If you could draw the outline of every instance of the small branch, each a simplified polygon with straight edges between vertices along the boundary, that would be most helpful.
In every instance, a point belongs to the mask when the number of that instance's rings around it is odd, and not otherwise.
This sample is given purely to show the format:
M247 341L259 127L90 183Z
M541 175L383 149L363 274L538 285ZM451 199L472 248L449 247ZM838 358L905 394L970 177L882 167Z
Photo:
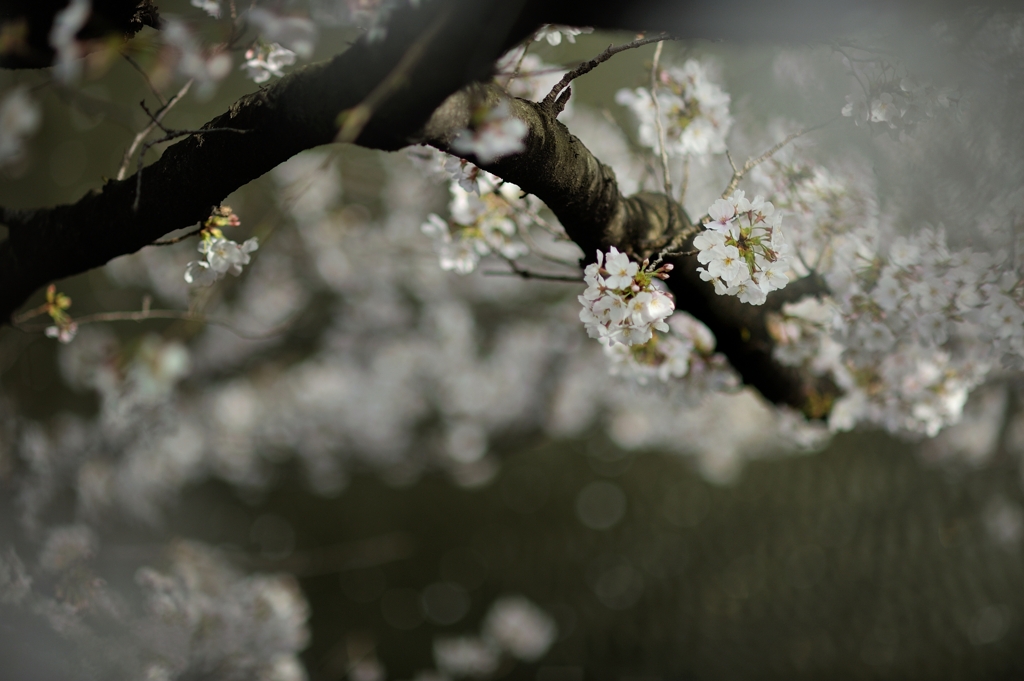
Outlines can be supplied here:
M854 61L857 61L849 55L837 45L833 45L833 49L845 57L850 63L850 72L855 78L862 89L866 98L870 99L870 93L868 88L857 73L856 69L853 65Z
M294 316L262 333L253 334L240 330L227 320L206 316L196 313L178 310L158 310L149 309L148 295L143 302L143 309L136 311L128 311L97 313L74 318L74 322L80 327L87 324L105 322L131 321L138 322L156 319L164 319L199 323L222 327L244 340L264 340L278 336L289 328L295 320ZM12 320L12 325L26 332L38 332L50 325L38 326L25 326L21 322L46 312L46 305L21 314Z
M11 321L12 325L17 326L28 320L47 313L49 306L46 302L43 304L12 317Z
M128 53L122 53L122 55L129 64L142 76L150 90L161 104L161 106L167 106L167 102L165 102L162 95L155 86L146 72Z
M513 270L511 272L503 271L483 271L484 276L517 276L523 279L532 279L550 281L570 282L578 284L582 282L582 277L578 276L555 275L535 272L521 268L515 261L509 258L503 258Z
M126 151L124 155L116 177L117 180L123 180L125 176L132 157L139 146L143 141L161 122L163 118L170 109L187 94L194 80L190 79L172 98L159 109L155 116L151 116L151 122L145 129L136 134L131 145Z
M179 243L199 234L203 231L204 227L205 226L201 225L199 227L185 234L179 236L152 242L150 245L157 246L167 246Z
M673 197L669 164L666 147L664 126L662 120L660 106L656 93L658 67L664 43L658 41L652 64L650 93L655 112L655 120L659 143L659 150L663 173L663 180L665 195L669 197Z
M591 60L584 62L574 69L565 74L561 79L543 99L541 105L548 109L553 108L561 92L567 88L573 80L593 70L600 64L606 61L616 54L631 49L637 48L648 44L675 39L665 34L657 35L659 36L639 38L631 42L615 46L610 46Z
M541 248L529 233L528 228L520 226L518 232L530 250L533 255L550 262L576 269L579 267L578 263L569 261L547 253Z
M723 199L728 198L737 188L740 182L749 171L769 159L789 143L801 136L823 127L837 119L833 118L824 122L801 130L791 134L756 158L751 158L746 161L742 168L737 168L730 154L726 152L727 157L733 170L733 174L729 184L721 195Z

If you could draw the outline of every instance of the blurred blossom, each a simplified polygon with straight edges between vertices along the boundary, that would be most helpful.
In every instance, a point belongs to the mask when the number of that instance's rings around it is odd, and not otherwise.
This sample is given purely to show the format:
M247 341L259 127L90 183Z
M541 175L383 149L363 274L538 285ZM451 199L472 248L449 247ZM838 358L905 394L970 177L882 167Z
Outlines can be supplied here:
M618 103L629 108L639 121L639 138L642 145L654 150L660 149L653 97L657 98L665 136L665 153L676 156L719 154L726 151L726 139L733 122L729 110L730 96L710 79L707 65L691 58L680 67L670 67L659 71L658 78L659 87L654 94L648 88L622 89L615 95Z
M570 43L575 43L576 36L582 34L588 34L593 32L593 28L587 27L573 27L558 25L546 25L537 32L536 40L545 40L552 46L560 45L563 37Z
M257 7L249 10L244 16L246 20L253 25L256 29L267 42L276 44L304 59L308 59L312 57L317 38L317 32L316 25L308 19L300 17L289 17L279 16L263 8Z
M0 604L9 604L18 605L31 593L32 579L28 574L23 563L13 548L5 547L0 554Z
M294 52L282 47L275 42L268 45L263 45L247 50L245 54L245 61L242 66L252 80L258 84L266 82L273 76L280 77L284 76L283 67L295 64L296 56Z
M458 132L451 144L452 151L461 155L473 155L479 164L486 165L506 156L524 151L528 128L525 122L513 116L507 100L503 100L494 107L475 112L468 128Z
M485 616L482 626L482 635L485 640L493 641L512 656L527 662L534 662L543 657L557 637L557 628L554 620L547 613L522 596L507 596L495 601Z
M456 678L469 677L485 677L496 671L500 663L500 650L490 643L476 637L465 636L434 638L433 651L435 663L440 671Z
M212 52L202 49L195 34L184 21L173 18L163 18L160 36L167 49L172 67L181 79L194 79L199 97L208 98L213 94L217 83L230 73L233 59L228 51Z
M1024 508L1000 495L991 501L985 509L983 518L985 527L993 541L1003 546L1017 548L1024 534Z
M221 15L221 10L219 0L190 0L190 4L194 7L201 9L215 19L219 19Z
M49 43L56 53L54 68L54 76L58 81L67 84L77 80L81 73L83 48L76 38L77 33L84 27L91 13L91 0L72 0L69 4L55 15L49 38Z
M79 563L84 562L94 557L98 548L98 540L94 533L89 527L82 525L56 527L50 530L45 540L39 556L39 565L44 571L55 574L62 572Z
M17 87L7 92L0 102L0 168L13 164L25 156L25 142L41 125L41 111L39 105L30 97L26 87Z

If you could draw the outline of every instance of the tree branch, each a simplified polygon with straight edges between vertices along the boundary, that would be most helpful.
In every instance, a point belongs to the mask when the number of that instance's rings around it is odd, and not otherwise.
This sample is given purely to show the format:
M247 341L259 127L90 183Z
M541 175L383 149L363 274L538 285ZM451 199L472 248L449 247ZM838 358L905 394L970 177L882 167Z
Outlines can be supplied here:
M805 277L770 295L765 306L750 306L733 297L716 295L712 283L701 281L692 241L697 231L682 206L664 193L642 192L627 198L620 193L613 170L601 163L543 104L509 97L499 85L477 85L454 94L436 111L424 129L424 141L446 152L456 133L468 125L474 105L496 106L501 99L507 100L512 115L526 122L529 128L525 152L485 165L484 169L542 199L557 216L571 239L584 250L586 262L593 262L597 252L614 245L640 262L672 244L679 253L668 258L676 267L667 282L676 297L676 308L690 313L708 326L718 339L718 350L726 355L746 383L759 390L766 399L778 404L786 404L820 417L820 405L829 403L839 392L831 382L777 362L773 356L774 342L768 331L768 315L781 309L782 304L828 291L818 276Z
M75 204L30 211L4 211L0 217L9 229L8 239L0 244L0 319L8 320L33 292L53 281L103 265L112 258L135 251L180 228L204 221L211 205L219 205L227 195L303 150L333 142L336 136L338 114L360 104L390 75L427 26L443 12L451 12L437 39L429 43L401 86L380 103L354 142L367 147L392 150L402 148L444 100L467 83L489 77L496 59L507 49L536 30L540 23L520 14L526 1L436 0L417 8L406 7L394 14L386 40L372 44L362 41L332 60L302 68L272 85L246 96L194 134L167 149L160 159L145 168L146 181L135 211L137 176L108 182L100 191L89 192ZM206 134L222 128L245 130L247 134Z

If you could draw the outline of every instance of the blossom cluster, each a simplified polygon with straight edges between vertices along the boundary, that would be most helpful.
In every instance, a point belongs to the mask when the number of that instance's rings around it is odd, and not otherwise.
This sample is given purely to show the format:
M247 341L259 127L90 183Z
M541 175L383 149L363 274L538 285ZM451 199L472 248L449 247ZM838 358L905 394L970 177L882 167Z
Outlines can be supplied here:
M186 267L184 278L187 283L202 286L208 286L219 280L228 272L237 277L251 260L250 254L259 248L257 238L253 237L240 244L224 237L221 227L235 227L240 225L239 219L228 206L217 207L201 231L201 240L197 249L205 258L189 262Z
M170 73L163 73L159 71L155 74L156 82L160 82L173 72L183 79L194 79L201 97L211 96L217 84L231 72L232 60L230 52L225 50L204 48L194 31L182 20L175 18L164 18L162 22L160 36L163 42L163 48L159 63Z
M305 59L312 58L318 32L315 23L306 18L293 16L281 16L261 7L256 7L245 13L244 19L258 30L264 41L277 44Z
M450 186L452 198L449 205L450 219L446 220L432 213L421 227L423 233L433 238L443 270L466 274L473 273L482 257L493 254L512 261L529 253L529 248L516 238L519 229L527 227L532 220L531 212L536 210L534 197L520 198L521 192L519 187L473 167L471 171L464 171L466 165L456 164L461 172L472 173L472 183L466 178ZM476 191L466 190L467 185L472 186Z
M894 237L887 253L878 253L850 277L826 275L834 294L822 300L808 299L783 307L783 314L770 328L778 344L777 356L786 363L806 366L817 374L829 374L846 393L831 409L830 424L834 429L847 429L863 419L879 423L894 431L933 434L959 419L968 394L995 366L1024 359L1024 295L1020 276L1005 259L969 249L950 251L943 230L926 228L911 237Z
M579 315L590 337L601 340L605 344L618 344L633 346L648 343L652 338L654 330L668 331L669 327L665 320L674 310L674 302L669 294L654 285L656 279L666 279L672 266L667 264L656 268L645 260L642 267L629 259L628 255L611 246L607 254L598 250L596 262L586 266L584 279L588 288L577 298L583 307Z
M503 656L534 663L545 655L556 639L558 632L556 623L552 617L523 596L504 596L494 602L484 617L479 636L439 637L434 640L433 648L435 663L440 671L453 678L470 677L486 677L494 673L501 664Z
M617 93L616 102L629 108L639 121L639 140L642 145L655 150L659 149L655 105L652 97L656 97L662 119L661 124L664 130L666 153L671 156L698 156L721 153L726 150L726 139L733 121L729 112L730 96L708 77L706 65L690 58L682 67L672 67L660 70L656 79L660 86L653 94L648 88L624 89Z
M843 58L858 84L856 92L846 96L846 105L840 110L844 117L852 118L856 125L888 132L896 137L911 130L921 123L942 115L960 116L961 95L953 87L938 87L929 82L906 76L900 77L888 62L863 59L855 63Z
M459 131L451 144L452 152L463 155L474 155L479 164L486 165L506 156L524 151L528 127L525 122L513 116L507 100L503 100L493 107L479 107L474 111L468 128Z
M716 340L710 330L696 318L678 310L667 319L668 331L663 333L654 333L646 343L629 346L617 342L604 345L604 353L611 361L610 374L629 378L642 385L646 385L654 377L663 383L686 377L692 370L704 371L708 362L719 364L724 358L714 355Z
M711 220L704 225L706 230L694 238L694 245L698 250L697 260L706 267L698 267L702 280L714 282L715 292L721 295L735 295L743 302L755 305L763 305L769 292L783 288L788 282L788 248L783 239L780 227L781 213L776 212L773 204L759 195L751 201L745 198L745 192L738 190L728 199L717 199L708 210Z

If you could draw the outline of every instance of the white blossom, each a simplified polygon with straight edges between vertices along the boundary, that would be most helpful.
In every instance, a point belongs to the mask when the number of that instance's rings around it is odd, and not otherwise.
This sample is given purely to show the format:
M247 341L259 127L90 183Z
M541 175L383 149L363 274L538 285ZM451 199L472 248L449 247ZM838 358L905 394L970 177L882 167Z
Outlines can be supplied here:
M662 125L665 133L666 153L679 156L699 156L722 153L726 150L725 141L733 122L729 110L730 96L708 79L706 66L696 60L686 60L682 67L673 67L659 71L659 85L655 93L662 118ZM642 145L655 150L659 149L659 138L655 121L655 108L650 90L646 88L622 89L616 94L616 102L629 108L639 121L639 140Z
M190 0L190 4L194 7L201 9L214 19L219 19L221 15L221 10L219 0Z
M203 286L210 285L228 273L237 276L241 274L243 267L251 261L250 254L258 249L258 240L253 237L240 244L223 237L209 236L200 241L197 250L204 255L206 259L188 262L184 276L187 283Z
M203 52L193 31L181 19L165 18L162 22L160 37L172 54L172 59L179 76L185 79L194 79L198 86L200 96L207 97L211 95L217 83L227 76L231 71L232 59L229 51Z
M495 642L501 648L513 656L527 662L532 662L541 658L554 642L557 635L557 625L551 617L528 599L520 596L506 596L494 602L485 616L482 626L483 639Z
M512 261L529 253L527 246L516 238L519 227L526 227L531 220L530 202L520 198L520 190L515 184L503 183L494 176L477 169L472 172L474 192L465 189L462 182L450 185L451 199L449 206L451 219L447 221L433 213L421 227L421 232L433 238L442 269L462 274L468 274L475 270L481 258L493 254Z
M584 280L588 288L577 298L583 307L579 315L590 337L601 340L604 344L620 344L631 346L646 343L651 339L654 330L669 331L665 319L674 311L674 303L669 295L654 285L654 280L666 277L670 267L652 268L645 261L643 269L612 245L607 254L598 250L596 262L586 267Z
M513 116L508 102L504 100L484 113L475 115L470 128L459 131L451 144L451 150L459 154L474 155L480 164L487 165L503 157L524 151L528 128L525 122Z
M781 213L776 212L773 204L759 195L752 201L746 199L745 192L738 190L727 200L717 199L707 211L711 221L704 224L706 231L694 237L694 245L698 251L698 262L705 266L697 268L702 279L713 282L718 295L736 295L742 302L754 305L762 305L770 292L784 287L789 282L789 264L786 245L781 232Z
M563 37L570 43L575 44L577 35L593 33L593 28L587 27L573 27L558 25L546 25L537 32L536 40L546 40L550 45L555 46L561 44Z
M317 38L317 29L315 24L308 19L300 17L287 17L279 16L264 8L256 7L246 12L244 16L247 22L253 25L267 43L276 43L304 59L308 59L312 57Z
M275 43L263 45L247 50L245 54L245 61L241 67L254 82L258 84L268 81L272 76L280 77L284 76L283 67L293 65L297 59L295 53Z

